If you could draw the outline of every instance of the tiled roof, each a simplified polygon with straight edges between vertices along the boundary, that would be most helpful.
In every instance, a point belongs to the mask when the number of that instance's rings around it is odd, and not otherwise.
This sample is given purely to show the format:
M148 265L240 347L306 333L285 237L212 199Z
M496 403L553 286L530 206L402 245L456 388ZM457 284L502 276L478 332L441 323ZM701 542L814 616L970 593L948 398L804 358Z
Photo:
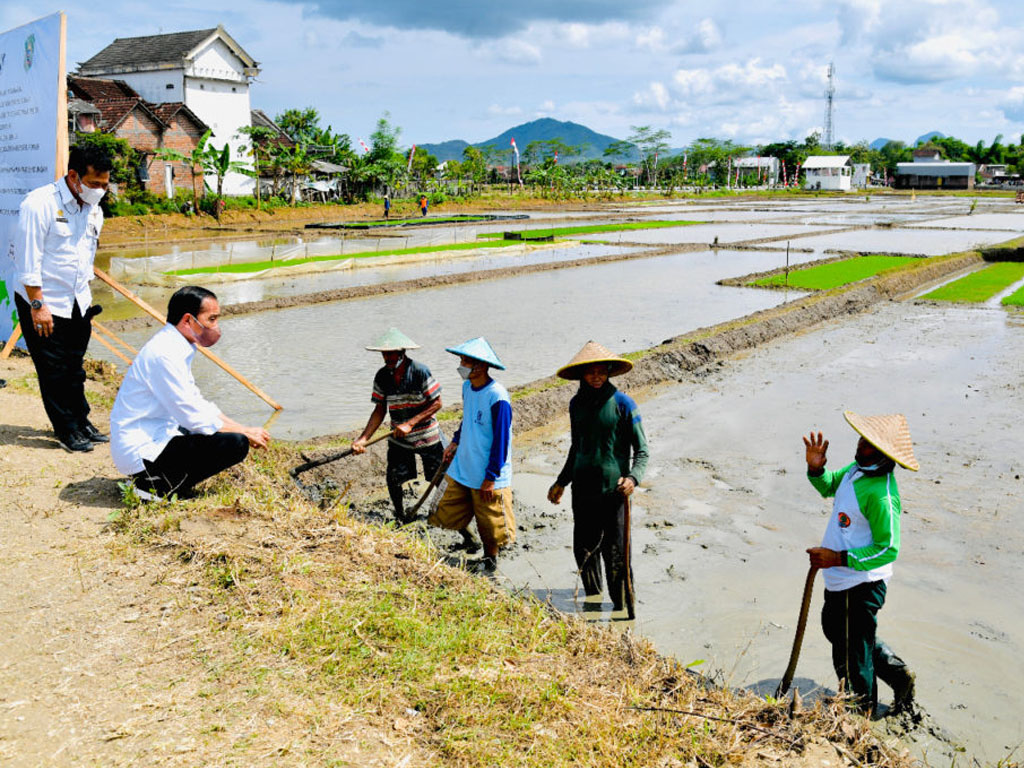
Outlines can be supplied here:
M67 79L69 89L79 98L88 101L93 101L101 99L138 98L138 94L129 86L124 81L107 79L91 78L69 75Z
M119 38L88 60L80 64L80 69L83 73L104 71L112 68L179 61L190 51L218 30L215 28L130 38Z
M146 104L160 120L169 125L174 118L180 114L186 117L190 120L203 132L210 129L191 109L181 102L170 102L158 104L152 104L146 101Z
M99 99L91 102L101 110L104 130L113 131L134 109L139 108L150 116L158 125L162 129L166 127L166 123L156 115L140 97L133 98Z

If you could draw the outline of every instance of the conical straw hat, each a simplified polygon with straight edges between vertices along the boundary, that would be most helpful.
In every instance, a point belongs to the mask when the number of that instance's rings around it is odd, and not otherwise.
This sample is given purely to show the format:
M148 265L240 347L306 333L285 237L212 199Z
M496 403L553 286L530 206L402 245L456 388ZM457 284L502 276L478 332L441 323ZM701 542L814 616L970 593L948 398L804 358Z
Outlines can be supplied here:
M505 370L505 367L487 340L483 337L476 337L465 342L455 347L447 347L446 351L455 355L469 357L486 363L494 368Z
M605 347L593 341L588 341L569 363L563 366L558 370L556 375L566 380L579 380L586 366L596 363L608 363L610 367L609 377L618 376L629 372L633 367L633 363L627 359L615 356Z
M850 411L845 411L844 416L850 426L881 452L906 469L918 472L919 466L913 452L913 446L906 418L901 414L889 414L873 416L862 416Z
M370 345L364 348L370 351L397 351L420 348L420 346L395 327L391 327L380 336Z

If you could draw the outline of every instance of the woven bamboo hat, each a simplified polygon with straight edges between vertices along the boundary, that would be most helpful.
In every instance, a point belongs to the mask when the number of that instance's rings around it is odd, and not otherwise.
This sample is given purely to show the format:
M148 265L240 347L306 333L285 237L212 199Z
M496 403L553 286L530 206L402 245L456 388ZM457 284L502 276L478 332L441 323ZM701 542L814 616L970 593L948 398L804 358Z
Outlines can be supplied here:
M845 411L843 415L852 428L880 451L901 466L912 471L919 471L919 465L913 453L913 446L906 418L901 414L889 414L873 416L862 416L850 411Z
M609 377L618 376L629 372L633 367L633 363L627 359L615 356L605 347L593 341L588 341L570 362L558 369L556 375L566 380L580 380L585 367L595 363L609 363Z
M446 348L446 351L455 355L467 357L487 363L491 367L501 370L505 370L505 367L487 340L483 337L477 337L466 341L460 345Z
M380 336L370 345L364 348L370 351L398 351L421 348L420 346L395 327L391 327Z

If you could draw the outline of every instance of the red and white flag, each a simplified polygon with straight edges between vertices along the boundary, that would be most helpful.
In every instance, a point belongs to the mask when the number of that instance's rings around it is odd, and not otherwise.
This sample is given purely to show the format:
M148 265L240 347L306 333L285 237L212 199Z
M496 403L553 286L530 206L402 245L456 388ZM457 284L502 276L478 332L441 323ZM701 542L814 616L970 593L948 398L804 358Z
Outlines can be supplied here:
M411 167L415 153L417 145L413 144L409 156L408 161L407 172L411 172Z
M515 140L513 136L510 141L511 146L514 152L515 163L518 168L520 159L519 151Z
M358 142L362 148L365 154L370 152L369 148L362 139L357 137Z
M557 164L558 162L558 151L556 148L554 155L554 163Z

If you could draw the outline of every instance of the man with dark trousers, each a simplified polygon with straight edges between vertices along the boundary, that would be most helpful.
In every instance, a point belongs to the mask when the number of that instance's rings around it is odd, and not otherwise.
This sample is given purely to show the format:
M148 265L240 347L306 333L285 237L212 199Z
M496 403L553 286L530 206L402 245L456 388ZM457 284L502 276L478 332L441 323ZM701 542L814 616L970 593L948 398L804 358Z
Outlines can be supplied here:
M621 611L626 605L627 576L632 581L626 549L625 503L643 478L648 461L648 447L639 411L634 400L613 385L608 378L628 373L632 368L632 361L611 354L603 345L590 341L557 374L560 378L580 381L579 390L569 403L571 444L565 464L548 493L548 500L558 505L567 486L572 483L573 548L586 596L600 596L602 585L601 565L603 560L609 594L615 611Z
M91 147L72 147L68 172L62 179L31 191L22 201L11 249L14 263L15 302L23 337L34 364L45 410L61 446L71 452L91 452L93 444L110 441L89 420L90 407L85 397L83 360L91 335L91 319L101 308L92 306L91 282L97 242L104 222L99 204L109 184L112 161L108 154Z
M186 286L173 293L168 305L167 324L144 345L126 373L111 413L112 457L118 470L131 477L141 499L148 500L173 496L188 497L196 484L242 461L251 447L266 448L270 438L266 429L241 425L223 414L215 404L204 399L194 381L190 367L198 346L210 347L220 339L220 306L214 293L198 286Z
M442 407L440 384L435 380L427 366L410 358L406 352L420 347L397 328L392 327L365 349L381 353L384 364L375 374L371 398L374 408L362 433L351 445L355 454L365 453L366 444L389 414L393 431L388 442L386 481L398 523L411 523L405 512L403 501L403 485L417 476L416 456L420 457L425 478L430 481L441 467L444 449L439 424L435 415Z
M808 480L823 497L833 497L833 508L821 545L807 549L811 566L822 570L826 589L821 619L824 632L832 647L833 666L841 683L852 696L853 709L870 716L876 711L878 698L876 677L881 679L893 689L892 715L904 711L913 712L915 677L904 662L877 636L877 615L884 604L889 580L900 548L901 499L894 474L896 464L916 472L919 468L905 417L901 413L866 417L847 410L844 418L860 435L853 462L835 471L826 470L828 442L819 431L804 438Z

